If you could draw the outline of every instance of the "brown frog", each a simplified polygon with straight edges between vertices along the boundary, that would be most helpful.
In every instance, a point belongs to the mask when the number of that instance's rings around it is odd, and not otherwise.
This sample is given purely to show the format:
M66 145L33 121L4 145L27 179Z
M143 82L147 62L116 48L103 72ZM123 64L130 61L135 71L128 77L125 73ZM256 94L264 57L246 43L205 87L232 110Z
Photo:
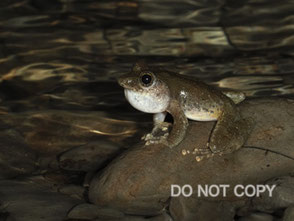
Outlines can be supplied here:
M152 135L162 126L167 112L171 114L173 118L173 124L172 129L167 138L160 141L171 147L177 146L183 140L188 126L188 119L198 121L217 121L215 126L212 132L207 146L197 150L199 155L205 155L213 153L229 153L241 147L247 139L250 127L248 121L242 119L238 110L235 104L241 102L245 98L243 93L228 91L222 92L204 83L179 74L163 70L156 70L147 66L146 64L141 62L135 64L131 72L122 76L118 80L119 84L125 89L125 94L126 98L133 107L141 111L154 114L154 127L152 133L146 136L146 140L154 139Z

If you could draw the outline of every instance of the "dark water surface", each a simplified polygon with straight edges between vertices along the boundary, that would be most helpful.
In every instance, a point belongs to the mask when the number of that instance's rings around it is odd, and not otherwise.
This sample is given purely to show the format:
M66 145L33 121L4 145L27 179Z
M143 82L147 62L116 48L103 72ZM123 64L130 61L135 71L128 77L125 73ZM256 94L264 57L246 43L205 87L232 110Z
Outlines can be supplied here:
M0 0L0 119L0 178L7 179L19 176L41 175L54 182L79 184L81 188L85 173L102 168L118 153L138 142L141 136L152 128L152 116L135 110L125 101L123 90L116 82L117 77L129 71L136 60L143 59L151 65L164 67L179 73L196 77L208 83L221 88L230 88L244 91L249 98L255 98L267 96L294 98L294 0L144 0L138 1L125 0ZM14 189L10 192L4 189L24 184L12 183L8 180L0 183L0 194L7 193L0 205L12 205L4 209L13 217L24 217L22 220L32 220L29 213L26 219L21 209L29 211L44 201L42 194L34 194L39 197L33 202L19 202L14 208ZM56 198L47 201L49 207L55 212ZM69 175L59 168L79 172ZM69 207L60 211L65 214L74 204L70 203ZM43 217L45 212L41 209L37 216ZM62 163L55 161L58 157L66 160ZM76 157L85 163L75 164ZM48 208L48 218L53 214ZM35 200L32 193L28 198ZM56 213L58 217L64 216Z
M102 119L130 120L150 122L151 118L134 110L125 100L122 89L116 82L116 78L129 70L138 59L144 59L148 63L155 66L161 66L179 73L194 76L210 84L223 88L231 88L244 91L248 97L277 96L294 97L293 57L294 53L294 3L289 0L278 1L272 0L248 0L236 1L214 0L210 1L204 0L193 1L167 0L162 1L150 0L139 1L45 0L2 0L0 4L0 87L1 109L4 115L14 113L25 113L37 111L47 112L57 110L65 110L70 112L85 111L84 114L99 113ZM111 130L97 133L101 135L112 134Z
M99 105L106 107L114 106L121 101L116 94L121 92L116 85L115 78L129 70L136 60L143 58L152 65L165 67L180 73L195 76L206 82L222 87L244 90L248 96L293 96L293 79L294 5L292 1L249 0L235 1L216 0L182 1L174 0L154 1L150 0L140 1L116 1L42 0L2 0L0 12L0 34L1 94L4 102L27 100L44 96L64 102L64 108L72 108L71 105L81 108ZM43 104L28 102L41 108Z

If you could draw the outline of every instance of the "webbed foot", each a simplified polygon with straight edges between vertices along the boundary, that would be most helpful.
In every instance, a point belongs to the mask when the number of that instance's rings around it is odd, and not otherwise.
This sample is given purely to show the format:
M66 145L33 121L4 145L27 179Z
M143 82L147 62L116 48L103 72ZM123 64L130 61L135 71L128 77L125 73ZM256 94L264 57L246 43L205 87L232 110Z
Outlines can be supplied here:
M145 144L146 145L161 143L168 145L167 144L167 138L169 134L168 129L169 129L170 123L165 122L161 122L161 123L156 124L152 130L152 132L145 135L141 138L142 140L146 141Z

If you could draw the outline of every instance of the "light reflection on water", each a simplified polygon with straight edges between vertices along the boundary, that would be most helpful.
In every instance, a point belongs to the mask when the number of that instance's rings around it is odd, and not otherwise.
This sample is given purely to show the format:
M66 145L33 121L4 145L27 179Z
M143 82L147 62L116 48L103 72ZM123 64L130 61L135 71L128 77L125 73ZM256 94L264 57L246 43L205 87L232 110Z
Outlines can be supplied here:
M261 1L248 0L240 2L216 0L210 1L171 0L159 1L152 0L146 1L56 1L25 0L20 2L15 0L0 2L0 24L2 28L0 34L0 87L1 109L10 112L65 110L70 113L76 111L100 111L106 113L108 118L123 120L146 119L146 115L133 110L125 101L122 89L116 84L116 78L129 70L134 62L143 58L151 65L165 67L178 73L194 76L210 84L223 88L231 88L244 91L248 97L275 96L294 97L293 56L294 6L290 1ZM100 131L99 128L89 128L89 131Z

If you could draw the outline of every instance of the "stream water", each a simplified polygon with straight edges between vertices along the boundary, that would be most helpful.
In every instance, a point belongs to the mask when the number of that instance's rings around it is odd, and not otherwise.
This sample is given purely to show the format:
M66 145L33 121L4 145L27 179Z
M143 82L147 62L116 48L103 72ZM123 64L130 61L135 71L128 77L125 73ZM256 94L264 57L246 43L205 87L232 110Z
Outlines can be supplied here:
M41 156L55 156L76 146L83 145L92 140L107 140L126 147L137 142L145 131L151 130L152 116L135 111L124 98L123 90L116 82L117 77L129 71L135 62L142 59L150 65L163 67L181 74L193 76L219 88L229 88L243 91L249 99L268 96L294 98L294 4L292 0L160 0L40 0L0 0L0 109L1 121L0 128L13 128L21 134L26 144ZM18 175L20 170L15 170L23 157L14 154L16 163L9 173ZM24 174L31 174L29 169Z

